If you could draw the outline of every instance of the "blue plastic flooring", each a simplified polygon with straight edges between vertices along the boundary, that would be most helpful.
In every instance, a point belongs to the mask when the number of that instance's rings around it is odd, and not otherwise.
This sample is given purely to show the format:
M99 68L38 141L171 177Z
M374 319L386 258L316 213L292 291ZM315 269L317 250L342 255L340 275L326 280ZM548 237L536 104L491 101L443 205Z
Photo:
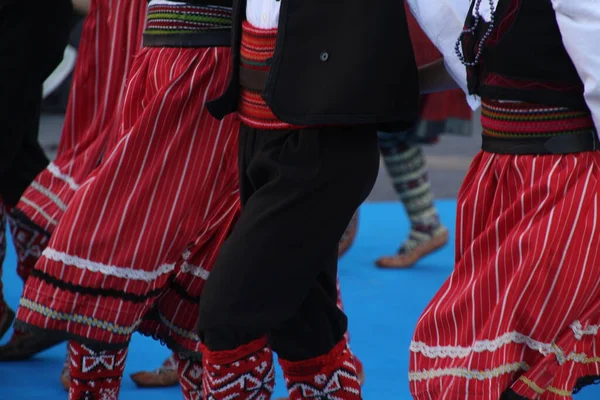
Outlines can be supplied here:
M407 380L408 358L408 348L414 325L424 307L449 274L453 263L453 244L424 259L414 269L398 271L382 271L375 268L373 262L377 256L394 252L407 233L408 222L399 203L377 203L364 205L361 210L359 233L354 246L340 262L340 276L346 310L349 315L352 348L365 364L366 380L363 394L366 400L399 400L410 399ZM59 373L62 366L65 347L59 346L25 362L0 364L0 400L42 399L51 400L68 398L59 383ZM136 335L131 346L126 370L127 374L142 369L155 369L168 354L168 350L150 339ZM161 400L182 398L178 388L138 390L127 376L123 382L120 400ZM22 285L14 270L15 256L10 252L5 262L3 281L8 302L13 306L17 305ZM437 202L443 222L454 232L455 200L446 200ZM600 400L600 387L588 387L576 396L576 400ZM277 385L277 395L285 395L284 383L279 373Z

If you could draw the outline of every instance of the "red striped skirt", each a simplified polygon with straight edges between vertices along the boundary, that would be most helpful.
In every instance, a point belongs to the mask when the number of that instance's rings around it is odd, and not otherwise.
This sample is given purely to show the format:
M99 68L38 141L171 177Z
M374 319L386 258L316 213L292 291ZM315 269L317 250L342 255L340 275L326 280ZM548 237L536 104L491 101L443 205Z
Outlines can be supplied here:
M454 271L427 307L418 322L412 343L409 379L414 399L499 399L503 393L510 391L528 399L569 400L574 390L600 375L600 289L600 252L597 247L600 240L600 153L595 151L563 155L503 155L481 152L474 159L457 198L456 247Z
M40 329L92 345L122 347L127 345L133 332L137 330L162 340L176 350L197 351L198 341L195 331L200 293L219 249L239 211L237 148L238 121L232 116L220 121L213 118L205 108L206 101L217 97L225 90L230 72L231 58L229 48L144 48L136 57L126 95L117 144L110 154L76 193L25 287L18 314L18 324L25 329Z
M106 150L110 137L117 134L115 117L119 115L122 106L125 86L135 53L140 49L146 14L147 2L143 0L92 0L89 13L85 20L78 52L78 58L74 73L64 125L56 159L43 171L37 177L25 192L16 208L21 211L32 221L47 232L52 232L65 211L74 193L98 164Z

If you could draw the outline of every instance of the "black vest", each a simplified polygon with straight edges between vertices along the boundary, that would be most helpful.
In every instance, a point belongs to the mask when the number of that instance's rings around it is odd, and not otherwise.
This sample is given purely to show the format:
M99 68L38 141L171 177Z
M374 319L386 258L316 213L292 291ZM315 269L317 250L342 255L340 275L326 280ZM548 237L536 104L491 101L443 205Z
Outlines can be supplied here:
M498 100L513 100L553 106L561 106L577 109L587 109L583 94L583 84L571 60L564 47L554 11L550 0L500 0L495 18L495 27L484 48L480 63L474 67L467 67L467 74L470 93L479 95L483 98ZM480 41L488 27L487 23L480 24L475 36L466 36L463 42L463 51L468 62L473 60ZM466 21L466 27L473 26L472 6Z
M276 116L287 123L298 125L333 125L374 124L384 128L405 128L411 126L418 116L418 91L417 72L408 30L403 2L388 0L282 0L276 49L263 97ZM233 58L233 70L229 87L221 97L206 106L215 117L220 118L237 110L239 91L239 75L241 27L245 14L246 0L235 0L233 10L232 46Z

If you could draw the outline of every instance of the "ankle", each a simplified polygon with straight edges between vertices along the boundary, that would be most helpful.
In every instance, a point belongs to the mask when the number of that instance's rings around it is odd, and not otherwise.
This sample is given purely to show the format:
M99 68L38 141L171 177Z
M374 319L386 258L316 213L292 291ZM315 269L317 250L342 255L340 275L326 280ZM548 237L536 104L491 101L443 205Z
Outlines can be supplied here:
M248 400L258 398L270 399L274 390L275 376L272 351L268 346L266 338L262 338L229 351L210 351L206 346L202 346L203 362L203 386L205 397L216 400L224 400L234 397L239 400ZM240 388L240 382L244 386Z
M342 400L361 400L361 387L357 372L355 360L344 339L339 343L327 354L308 360L292 362L281 359L279 361L284 373L289 394L289 400L299 400L310 398L330 397Z
M91 400L102 399L117 400L124 370L127 353L127 349L119 350L113 350L95 351L86 346L79 343L69 342L69 349L70 362L69 371L71 378L71 383L69 393L69 400Z

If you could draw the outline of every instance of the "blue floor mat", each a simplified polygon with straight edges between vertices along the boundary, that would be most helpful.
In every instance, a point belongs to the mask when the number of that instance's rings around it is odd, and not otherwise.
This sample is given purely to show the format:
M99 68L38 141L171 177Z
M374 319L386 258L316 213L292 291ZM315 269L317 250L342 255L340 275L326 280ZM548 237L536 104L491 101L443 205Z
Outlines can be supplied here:
M453 248L451 244L436 253L425 258L414 269L397 271L382 271L375 268L372 263L377 256L393 253L407 234L409 224L399 203L378 203L364 205L361 210L359 233L354 245L340 263L340 277L346 310L349 315L352 348L365 364L366 378L363 397L367 400L399 400L410 399L407 380L408 358L408 347L415 323L427 303L451 271L453 262ZM68 398L58 380L66 347L62 345L39 355L30 361L15 363L0 363L0 400L21 400L36 399L55 400ZM152 369L158 367L169 354L168 350L150 339L136 335L131 346L126 370L127 374L142 369ZM138 390L127 376L123 382L120 400L161 400L182 398L178 388ZM3 278L7 300L13 307L17 305L22 285L15 272L15 256L11 250L6 260ZM437 203L444 224L450 228L452 241L454 229L455 201L448 200ZM600 386L585 388L575 399L580 400L600 400ZM285 395L283 380L279 373L276 394L280 396Z

